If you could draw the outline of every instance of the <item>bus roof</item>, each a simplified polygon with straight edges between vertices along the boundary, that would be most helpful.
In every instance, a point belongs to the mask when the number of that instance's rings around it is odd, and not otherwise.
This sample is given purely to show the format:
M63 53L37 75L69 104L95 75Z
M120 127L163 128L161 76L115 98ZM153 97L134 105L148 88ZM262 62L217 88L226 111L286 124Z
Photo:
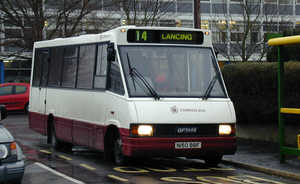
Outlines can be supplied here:
M172 27L154 27L146 26L142 27L136 26L122 26L102 33L96 34L86 34L84 35L65 38L58 38L50 40L40 41L34 43L34 47L37 48L45 48L49 47L66 46L71 45L88 44L100 42L108 42L108 41L117 43L118 44L128 44L127 40L127 36L120 35L131 29L150 30L174 31L182 31L201 32L205 33L205 37L202 45L209 46L213 45L212 44L211 39L211 34L209 30L200 29Z

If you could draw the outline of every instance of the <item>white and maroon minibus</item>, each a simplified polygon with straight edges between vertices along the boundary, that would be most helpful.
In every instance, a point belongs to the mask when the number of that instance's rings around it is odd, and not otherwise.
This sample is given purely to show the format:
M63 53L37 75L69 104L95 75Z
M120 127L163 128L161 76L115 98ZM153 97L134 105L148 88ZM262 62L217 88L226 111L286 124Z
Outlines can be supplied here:
M118 164L122 164L127 157L178 157L201 158L208 164L217 165L221 160L223 155L236 153L236 145L235 126L236 120L234 106L227 93L212 44L211 32L207 30L180 28L123 26L100 34L87 35L36 42L34 46L29 111L29 122L30 128L48 137L49 142L58 147L65 143L85 146L104 152L105 157L113 159Z

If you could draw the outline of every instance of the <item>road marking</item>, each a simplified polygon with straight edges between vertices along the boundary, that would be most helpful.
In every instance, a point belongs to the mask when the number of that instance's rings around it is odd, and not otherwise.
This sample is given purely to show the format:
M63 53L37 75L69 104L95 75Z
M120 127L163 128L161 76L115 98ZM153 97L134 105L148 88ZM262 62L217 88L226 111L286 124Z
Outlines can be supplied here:
M47 150L40 150L40 152L48 154L51 154L51 152Z
M64 159L68 161L71 161L72 159L72 158L62 155L58 155L58 157Z
M235 171L235 169L233 168L209 168L216 171Z
M186 168L188 169L184 169L183 171L188 172L209 172L212 170L210 169L204 169L190 168Z
M115 167L114 170L122 173L128 173L132 174L139 173L146 173L150 172L150 171L143 169L139 168L127 167Z
M79 165L89 170L92 170L93 171L97 169L86 164L81 164Z
M155 172L176 172L176 169L172 168L160 169L150 168L146 168L148 169Z
M112 175L108 175L108 177L116 180L124 182L128 182L128 179L122 178L118 176Z
M209 183L218 184L228 183L233 184L245 184L244 182L235 180L229 178L216 176L201 176L196 177L197 180Z
M206 184L208 183L204 183L200 181L194 181L193 179L185 177L162 177L161 180L164 181L170 182L181 183L197 184Z
M64 178L68 180L77 184L86 184L83 182L68 176L62 173L56 171L41 163L37 162L33 164L37 165L42 168L49 171L50 172L54 174Z
M253 184L261 184L265 183L274 184L286 184L278 181L271 180L264 178L257 177L249 175L240 175L238 176L229 176L228 178L240 180L241 179L245 182Z

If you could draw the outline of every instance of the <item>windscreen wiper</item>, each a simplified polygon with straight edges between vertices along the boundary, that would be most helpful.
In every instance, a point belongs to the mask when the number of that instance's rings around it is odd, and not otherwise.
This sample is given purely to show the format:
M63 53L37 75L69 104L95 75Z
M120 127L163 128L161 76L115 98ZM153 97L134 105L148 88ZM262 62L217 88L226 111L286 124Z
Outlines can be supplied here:
M203 100L207 100L209 95L210 95L211 92L213 88L218 77L216 76L218 76L216 73L215 75L211 80L209 83L209 84L204 94L203 99Z
M216 65L214 65L215 69L216 69L216 73L209 83L209 84L204 94L203 99L203 100L207 100L209 95L210 95L211 92L216 82L220 75L220 71L218 70ZM214 59L211 55L211 57L213 63Z
M136 91L135 81L134 80L134 76L138 77L142 82L146 88L147 88L150 93L154 98L155 100L159 100L160 98L160 97L151 85L145 78L136 68L131 66L131 63L128 53L127 54L128 66L129 70L129 74L131 77L133 81L133 84Z

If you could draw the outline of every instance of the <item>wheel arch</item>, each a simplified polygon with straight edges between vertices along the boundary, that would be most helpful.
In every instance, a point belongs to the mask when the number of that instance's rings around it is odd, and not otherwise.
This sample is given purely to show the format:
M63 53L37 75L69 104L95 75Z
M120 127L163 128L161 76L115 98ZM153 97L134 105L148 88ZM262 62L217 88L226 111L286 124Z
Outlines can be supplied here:
M120 135L119 129L116 125L112 124L110 124L106 129L104 137L104 157L106 160L113 161L114 157L113 156L113 146L114 140L115 138Z
M113 138L118 135L120 135L120 133L119 129L116 125L113 124L109 125L106 129L104 137L104 150L105 148L107 145L107 144L111 143L112 139Z

